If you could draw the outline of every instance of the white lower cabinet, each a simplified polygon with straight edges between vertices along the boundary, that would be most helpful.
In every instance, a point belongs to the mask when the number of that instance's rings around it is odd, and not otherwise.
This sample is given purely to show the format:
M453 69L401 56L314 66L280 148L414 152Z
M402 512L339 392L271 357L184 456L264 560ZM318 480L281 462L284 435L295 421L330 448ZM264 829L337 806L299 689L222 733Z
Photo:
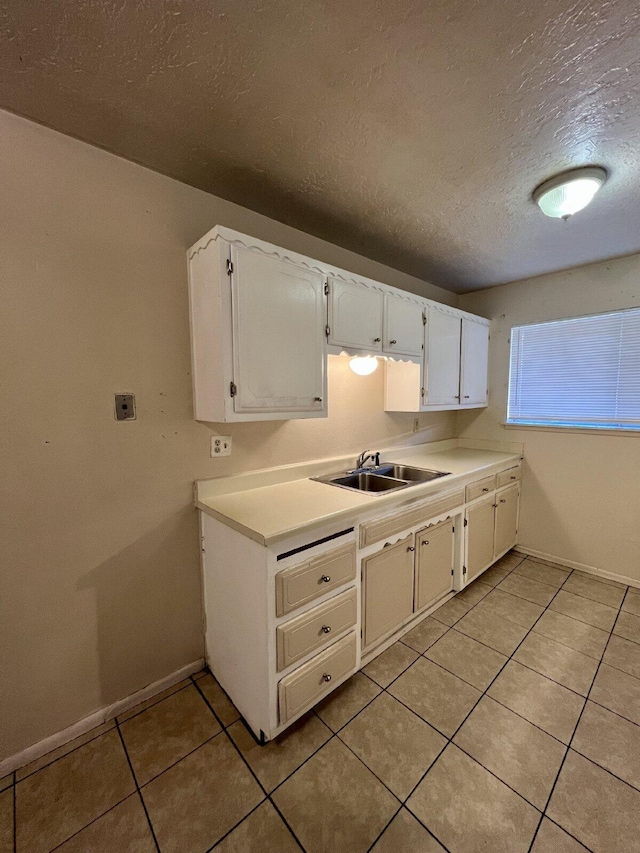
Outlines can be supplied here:
M454 542L454 524L451 518L416 533L415 578L415 611L420 610L452 590L453 586Z
M363 602L364 617L363 632L363 647L368 647L395 629L413 613L414 563L414 536L410 535L394 545L386 546L380 551L362 560Z
M511 466L489 475L483 471L445 491L380 514L370 509L365 516L351 521L352 526L326 527L305 535L297 533L273 546L262 545L204 512L202 518L206 661L257 738L264 742L276 736L390 644L451 593L477 577L516 543L521 467L512 461Z
M476 578L498 558L516 544L520 488L518 482L478 500L466 509L465 515L466 541L464 571L465 584Z
M494 553L494 537L495 513L494 494L477 501L477 502L466 511L466 542L465 577L467 582L472 580L493 563Z
M280 722L284 723L315 703L319 698L329 690L332 682L337 682L355 668L357 655L356 636L353 632L344 638L282 680L279 685Z
M494 556L499 556L516 545L519 501L519 486L515 484L496 493L495 526Z

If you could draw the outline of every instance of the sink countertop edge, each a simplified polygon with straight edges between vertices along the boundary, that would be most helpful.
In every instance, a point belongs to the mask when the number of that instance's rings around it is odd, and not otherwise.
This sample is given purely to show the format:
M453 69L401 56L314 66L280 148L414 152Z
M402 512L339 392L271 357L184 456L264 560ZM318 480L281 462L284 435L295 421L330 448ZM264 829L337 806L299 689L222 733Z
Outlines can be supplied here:
M231 493L196 497L195 505L199 509L260 544L269 547L301 533L325 527L343 521L354 525L373 509L379 508L381 513L412 504L433 494L443 494L460 485L471 476L489 475L521 460L522 452L477 448L450 448L429 452L426 446L423 451L424 461L419 462L414 458L421 455L415 446L406 449L415 466L443 470L453 466L436 457L441 455L455 462L455 457L461 457L454 466L462 469L440 478L387 493L368 494L343 489L305 477ZM311 502L318 504L316 510L302 508ZM307 485L312 483L318 490L316 495ZM472 462L473 455L478 455L478 465ZM401 451L395 449L391 451L397 457ZM281 512L273 511L279 502ZM288 514L290 523L285 522Z

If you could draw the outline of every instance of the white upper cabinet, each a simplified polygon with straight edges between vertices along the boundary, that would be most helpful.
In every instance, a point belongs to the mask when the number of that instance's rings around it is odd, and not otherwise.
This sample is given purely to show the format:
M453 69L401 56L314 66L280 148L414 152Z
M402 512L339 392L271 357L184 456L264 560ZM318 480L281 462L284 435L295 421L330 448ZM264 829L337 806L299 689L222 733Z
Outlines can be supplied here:
M385 294L384 311L383 349L388 355L411 356L422 356L424 339L423 306L416 302L406 299L391 293Z
M325 395L323 344L324 318L324 277L320 274L243 246L231 245L232 273L231 277L233 330L233 371L235 384L234 409L235 413L280 413L323 412Z
M188 251L193 391L195 418L213 423L327 417L327 353L373 354L386 357L385 411L433 411L487 405L488 321L374 281L354 278L347 272L218 225Z
M460 402L462 406L485 405L487 401L489 326L464 317L462 323L460 394Z
M202 238L189 252L189 275L194 404L196 419L217 423L314 417L327 417L325 330L326 319L325 274L305 258L218 226Z
M430 308L427 314L424 377L424 405L429 406L443 406L451 407L459 404L460 384L460 360L461 316Z
M382 352L383 310L384 297L382 291L362 284L330 278L328 282L329 293L328 334L328 343L334 346L343 347L349 351L353 350L364 351L373 353Z

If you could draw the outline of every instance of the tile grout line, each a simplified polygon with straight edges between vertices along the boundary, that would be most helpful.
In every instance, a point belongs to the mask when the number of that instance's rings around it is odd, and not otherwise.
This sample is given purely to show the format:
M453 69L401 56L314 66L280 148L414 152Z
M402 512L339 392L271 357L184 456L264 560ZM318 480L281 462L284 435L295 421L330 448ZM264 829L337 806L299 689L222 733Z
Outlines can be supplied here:
M530 629L528 629L525 635L504 663L500 670L496 674L492 680L487 686L484 691L482 691L480 696L463 719L457 728L451 736L451 737L447 739L448 741L443 750L446 749L451 743L459 749L458 745L454 743L454 739L460 730L464 725L471 715L484 696L486 696L488 691L496 680L497 680L505 668L512 659L514 654L515 654L520 646L525 640L529 635L535 626L546 610L548 608L544 608L533 624ZM407 802L417 789L422 783L435 765L435 761L423 775L416 785L412 790L409 796L405 802ZM532 807L539 811L540 813L540 821L532 839L531 845L532 844L537 834L538 829L544 815L544 811L541 811L531 804L529 804L529 801L525 799L522 795L515 792L521 799ZM469 757L474 761L480 765L484 769L497 779L503 784L510 788L505 782L490 771L481 764L474 759L475 758ZM551 600L552 602L555 597L562 587L558 588L554 596ZM514 571L517 566L516 566L504 577L506 577ZM562 584L564 584L570 575L570 573ZM420 820L412 811L411 813L419 820ZM427 828L425 824L421 824ZM567 752L569 747L566 747ZM544 675L540 677L545 677ZM439 841L441 839L436 839ZM479 600L482 601L483 599ZM586 705L586 698L585 703ZM419 822L422 823L422 821ZM465 617L460 617L463 618ZM522 627L524 626L519 626ZM509 789L512 790L514 789Z
M136 796L136 792L135 790L128 795L112 805L107 810L91 820L79 829L49 850L48 853L54 853L70 840L76 837L89 827L91 826L104 817L116 808L121 805L129 799Z
M578 729L592 690L596 680L610 641L617 619L616 615L605 646L602 657L599 662L593 677L583 705L566 748L565 754L561 762L547 799L540 821L531 842L529 853L531 852L543 820L547 813L550 804L561 773L571 749L571 745ZM619 614L626 592L618 608L618 614ZM580 840L576 838L577 841L582 844ZM560 827L565 831L564 827Z
M17 802L16 777L16 772L12 771L12 798L13 820L13 853L17 853Z
M533 627L527 631L527 632L518 645L513 651L511 656L507 657L503 665L489 684L484 691L480 691L480 695L479 697L470 710L464 718L458 727L450 737L441 732L434 726L432 726L435 730L445 738L445 743L441 750L434 760L423 774L416 784L412 789L409 794L405 799L403 804L407 809L407 805L406 805L411 797L422 783L433 768L442 755L449 745L453 743L453 739L469 717L472 714L476 707L485 695L487 691L498 677L509 662L517 650L522 642L524 641L532 629ZM446 849L446 847L438 837L434 834L432 830L423 823L418 816L408 809L411 815L417 820L430 835L438 841L438 843ZM491 593L489 592L475 603L475 604L471 606L467 612L451 626L447 626L449 630L453 629L457 623L462 619L469 613ZM477 763L484 769L497 779L502 783L506 785L502 780L478 762ZM519 563L510 570L500 582L510 575L521 563ZM411 711L422 720L429 725L431 725L412 709L409 708L407 709ZM542 616L546 609L546 607L538 617L534 623L534 626L538 620ZM514 791L516 794L528 804L529 804L527 800L521 795ZM448 630L442 636L435 641L432 645L448 633ZM388 692L388 688L383 688L384 692ZM445 672L450 672L443 667L441 667ZM394 683L393 681L387 686L390 687ZM493 591L498 587L493 587L491 591ZM469 756L474 762L477 760ZM459 750L459 748L456 743L452 745L456 746ZM448 673L457 677L454 673ZM403 704L402 702L400 703L404 705L404 707L409 707ZM394 698L392 694L388 694ZM523 625L518 627L524 627ZM426 651L431 647L428 647ZM433 660L432 663L436 663ZM477 690L479 688L473 688ZM445 624L444 622L440 624ZM401 701L400 699L396 701ZM464 682L465 684L468 682ZM531 806L534 808L536 807ZM457 632L460 633L462 632ZM469 638L472 639L474 638ZM472 686L474 685L469 685ZM509 789L512 790L514 789Z
M242 817L229 831L215 842L211 847L207 848L207 853L209 853L225 838L239 826L243 823L246 818L261 805L265 802L269 802L280 817L289 832L302 851L306 850L272 798L273 791L269 793L258 777L241 751L222 723L221 719L218 716L195 680L193 682L196 689L215 718L223 729L218 733L226 736L232 747L236 752L263 793L265 798L250 812ZM238 721L250 731L249 726L240 718L228 726L228 729ZM327 743L331 740L331 737L316 750L311 754L313 755ZM331 731L328 726L327 730ZM280 786L276 786L275 790Z
M138 796L145 814L153 839L157 851L160 853L160 847L147 808L146 804L142 795L140 787L135 773L133 767L120 727L116 718L116 729L125 754Z

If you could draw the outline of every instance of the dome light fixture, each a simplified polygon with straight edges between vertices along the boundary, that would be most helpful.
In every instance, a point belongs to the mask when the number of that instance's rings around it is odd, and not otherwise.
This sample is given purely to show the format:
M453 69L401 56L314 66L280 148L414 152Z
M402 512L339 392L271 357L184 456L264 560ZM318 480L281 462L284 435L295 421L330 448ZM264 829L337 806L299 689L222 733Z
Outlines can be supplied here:
M574 169L557 175L540 184L533 192L533 199L545 215L566 220L572 215L587 206L607 179L607 172L603 167L591 166Z
M355 356L350 359L349 364L350 369L356 374L363 376L372 374L377 369L378 363L376 356L366 355L368 356Z

